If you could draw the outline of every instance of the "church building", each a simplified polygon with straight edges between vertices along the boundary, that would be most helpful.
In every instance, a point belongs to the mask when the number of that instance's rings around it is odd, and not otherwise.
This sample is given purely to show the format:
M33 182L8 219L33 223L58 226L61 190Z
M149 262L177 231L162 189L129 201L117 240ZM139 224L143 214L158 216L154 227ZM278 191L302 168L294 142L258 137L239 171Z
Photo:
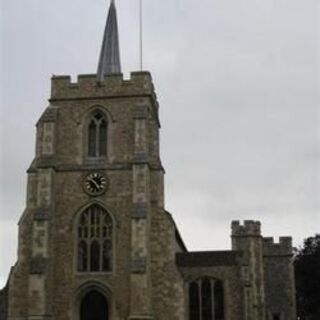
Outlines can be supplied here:
M261 235L260 223L256 221L233 221L231 225L231 249L227 251L212 251L194 252L187 249L171 214L166 211L164 201L164 171L159 154L159 105L150 72L132 72L129 80L124 80L121 70L117 20L115 2L111 0L97 74L79 75L76 82L72 82L70 76L53 76L49 104L37 123L36 148L35 156L28 171L27 204L19 222L18 258L10 273L7 286L0 293L0 320L295 320L295 296L292 257L292 238L282 237L278 243Z

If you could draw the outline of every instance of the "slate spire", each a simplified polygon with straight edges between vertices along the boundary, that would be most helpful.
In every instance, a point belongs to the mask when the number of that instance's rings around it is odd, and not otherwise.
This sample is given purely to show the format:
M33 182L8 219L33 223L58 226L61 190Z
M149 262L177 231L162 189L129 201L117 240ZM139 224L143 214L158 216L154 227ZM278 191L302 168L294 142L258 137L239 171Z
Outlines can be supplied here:
M109 11L106 24L103 40L100 56L98 67L97 76L97 81L103 81L105 75L116 74L121 73L120 55L119 46L118 26L116 9L114 0L111 0Z

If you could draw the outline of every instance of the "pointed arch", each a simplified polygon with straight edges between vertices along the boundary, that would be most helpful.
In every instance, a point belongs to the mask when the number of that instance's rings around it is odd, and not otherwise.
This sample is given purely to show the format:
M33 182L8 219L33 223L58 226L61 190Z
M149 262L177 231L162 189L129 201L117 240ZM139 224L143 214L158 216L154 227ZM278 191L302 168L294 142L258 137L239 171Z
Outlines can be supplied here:
M77 242L76 240L77 248L76 252L77 254L77 272L112 272L113 258L114 220L108 211L102 206L97 203L93 203L83 209L79 214L78 218L75 223L77 224L76 230L77 234Z
M86 148L86 153L88 158L103 158L107 157L108 149L108 126L109 122L106 114L100 107L95 107L90 113L87 120L86 125L86 139L87 143Z
M80 320L90 320L94 319L101 320L108 320L109 318L109 305L107 300L105 296L98 291L96 290L91 290L84 296L81 302L80 309Z
M223 281L209 277L204 277L195 280L189 283L189 320L225 320L224 291L224 286Z
M80 320L85 320L86 311L90 311L97 308L103 315L102 320L113 319L113 312L114 308L112 291L106 284L99 281L94 280L90 280L80 285L74 292L73 315L73 319ZM90 306L93 307L89 300L93 301L100 302L96 304L96 308L90 308ZM96 314L90 312L91 317ZM91 300L89 296L96 298ZM100 312L95 315L99 316ZM103 308L99 309L101 305Z

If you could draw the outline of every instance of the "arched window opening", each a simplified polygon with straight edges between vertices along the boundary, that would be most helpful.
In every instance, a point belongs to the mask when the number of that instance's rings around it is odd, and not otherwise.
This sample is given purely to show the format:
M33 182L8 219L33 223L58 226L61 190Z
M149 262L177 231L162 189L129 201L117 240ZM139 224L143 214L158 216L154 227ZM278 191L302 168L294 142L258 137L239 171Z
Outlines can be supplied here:
M223 284L221 281L217 281L214 285L215 306L215 310L216 320L223 320L224 318L224 295Z
M200 320L200 305L199 296L200 298L199 291L198 283L194 282L190 284L189 289L189 320Z
M91 256L90 263L90 271L94 272L97 271L101 271L99 270L100 264L100 246L98 241L95 241L91 243L91 248L90 252Z
M105 297L99 292L95 290L93 290L86 294L81 302L80 309L80 320L108 320L109 318L109 308L108 303Z
M96 133L97 129L96 124L94 120L92 120L89 125L88 132L88 155L91 157L95 157L96 155Z
M201 288L202 308L202 319L213 319L213 303L212 288L211 283L209 279L205 279L202 281Z
M112 270L112 249L113 227L112 219L106 210L96 204L86 209L81 215L79 220L79 224L77 229L78 233L78 266L77 268L79 272L107 272Z
M106 156L107 146L107 122L103 119L100 124L99 141L101 142L99 143L100 149L100 155L102 156Z
M94 112L89 120L88 131L88 157L105 157L107 154L107 130L108 126L107 121L104 115L101 111L98 110Z
M189 285L189 320L224 320L224 292L223 285L222 281L209 278L204 278L196 281L191 282Z
M106 240L103 244L103 262L102 260L103 266L103 270L110 270L111 268L112 258L111 260L112 245L110 241Z

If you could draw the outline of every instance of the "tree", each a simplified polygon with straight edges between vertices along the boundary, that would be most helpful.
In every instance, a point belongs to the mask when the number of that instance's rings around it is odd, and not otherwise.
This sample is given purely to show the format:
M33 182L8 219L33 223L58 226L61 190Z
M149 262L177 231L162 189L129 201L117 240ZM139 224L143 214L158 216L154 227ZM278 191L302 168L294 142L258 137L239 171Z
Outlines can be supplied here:
M303 247L297 250L294 261L295 271L296 291L298 314L301 320L320 320L320 234L316 234L314 237L310 237L304 240L304 244Z

